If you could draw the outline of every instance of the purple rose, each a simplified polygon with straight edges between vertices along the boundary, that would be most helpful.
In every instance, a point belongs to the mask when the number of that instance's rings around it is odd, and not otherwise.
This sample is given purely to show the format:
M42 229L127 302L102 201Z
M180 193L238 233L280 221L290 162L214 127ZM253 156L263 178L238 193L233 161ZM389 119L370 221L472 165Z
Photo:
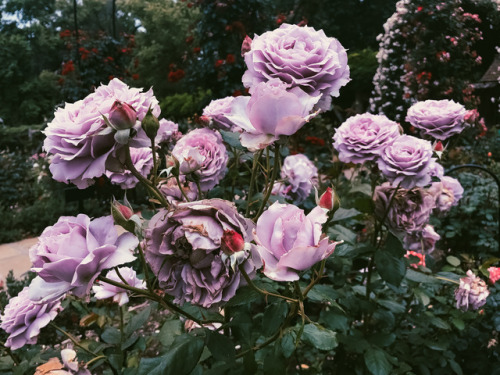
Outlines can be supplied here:
M253 239L252 234L254 224L240 215L233 203L219 199L211 199L178 204L174 211L160 210L150 221L145 237L146 250L145 251L146 259L155 275L157 275L160 285L168 294L173 296L175 303L182 304L186 302L205 307L218 306L230 300L243 280L238 267L240 263L249 275L255 271L256 266L249 256L250 243ZM229 254L223 251L224 236L238 234L246 245L244 250Z
M434 166L432 146L430 142L407 135L402 135L384 149L379 159L377 160L379 168L386 177L395 185L401 184L401 187L409 189L415 186L424 186L430 183L431 179L431 172Z
M489 294L489 291L485 282L468 270L467 272L467 276L460 279L460 283L455 292L456 305L457 309L461 309L467 311L470 307L475 310L479 309L480 307L484 305Z
M318 184L318 171L316 167L309 159L306 155L300 154L286 156L284 160L281 172L281 178L285 181L282 187L280 183L275 184L274 194L281 195L287 198L292 199L296 202L299 203L306 199L310 194L313 187Z
M333 146L339 153L339 160L345 163L363 163L367 161L374 160L378 158L386 147L401 135L401 129L398 123L390 120L385 115L376 115L365 113L348 118L337 130L333 138L334 140Z
M3 315L0 317L1 323L0 327L9 335L4 345L14 350L21 348L26 344L35 344L41 329L49 324L57 315L62 309L60 300L56 300L48 303L36 303L29 299L29 287L25 287L17 296L10 299L8 304L5 308Z
M95 285L92 288L95 294L96 299L100 300L110 298L120 306L128 303L129 299L127 290L104 282L103 283ZM146 289L146 285L145 282L137 278L136 272L131 267L121 267L117 269L122 277L121 279L115 268L107 273L106 277L116 282L123 283L123 279L130 286L140 289Z
M385 183L380 186L376 186L374 194L375 208L375 215L379 221L385 217L384 223L390 231L397 236L414 233L423 230L429 219L435 204L433 196L424 189L418 187L408 190L401 187L397 189L388 183ZM394 192L395 195L389 208L388 207Z
M142 148L130 148L130 153L132 162L137 170L142 176L147 177L151 170L153 166L153 158L151 148L144 147ZM118 185L123 189L131 189L135 187L139 181L132 174L129 170L125 170L121 172L106 171L106 176L110 179L111 183Z
M30 298L36 301L45 301L57 298L61 295L70 291L76 296L82 298L88 294L93 283L102 270L111 268L134 260L135 258L132 252L138 244L138 239L131 233L123 233L119 237L111 216L102 217L92 220L83 213L75 217L60 217L57 223L46 228L40 236L37 244L30 248L29 254L33 265L31 270L38 274L30 286Z
M102 116L109 118L112 107L116 100L129 106L136 111L138 121L142 120L151 106L156 117L160 114L160 108L152 90L142 94L142 89L130 88L118 79L114 79L107 85L102 85L84 99L73 104L67 103L64 108L59 108L55 113L55 117L48 125L44 132L46 136L44 143L44 149L54 156L50 166L50 170L55 180L67 183L72 181L80 190L94 184L94 178L103 175L107 169L118 170L122 167L123 156L121 152L121 145L116 142L112 129L107 126ZM137 134L131 141L131 147L142 147L150 145L149 140L137 122L134 128Z
M258 219L256 227L256 235L257 249L264 265L263 271L266 276L277 281L293 281L299 279L298 271L305 270L331 255L337 243L330 241L327 236L322 236L322 226L327 220L327 211L319 207L314 208L307 216L304 211L293 205L275 202Z
M203 116L209 121L209 126L215 129L229 131L239 131L240 129L231 122L227 117L231 112L231 107L235 97L231 96L224 98L211 101L208 106L204 108L203 112Z
M164 195L169 203L184 201L186 200L180 189L175 178L170 178L164 182L159 185L160 192ZM179 177L181 184L182 188L189 201L197 200L198 196L198 191L197 187L195 183L186 181L184 175Z
M221 179L225 176L228 159L226 148L223 143L221 135L219 133L206 128L192 130L181 138L176 144L171 154L179 161L181 173L185 174L194 173L199 179L200 187L202 191L207 191L211 189L220 182Z
M422 136L429 136L443 141L454 135L462 132L468 125L464 120L466 110L462 105L451 100L426 100L415 104L408 109L406 120L413 126L421 131Z
M426 225L422 231L409 234L405 235L403 243L406 250L411 251L416 251L424 253L430 253L434 251L436 242L440 240L440 236L434 229L431 225Z
M159 129L155 138L155 145L169 144L174 142L178 140L182 135L178 130L178 124L171 121L162 118L159 122Z
M251 97L245 96L236 97L233 102L231 115L227 116L235 125L243 130L240 139L242 145L253 151L264 148L278 139L282 135L291 135L295 133L311 118L318 113L309 114L320 97L312 97L297 87L287 91L288 86L276 78L269 81L260 83L253 87L251 91Z
M440 182L436 182L432 184L428 191L434 196L436 204L436 211L442 214L446 213L450 211L451 207L458 205L459 200L462 198L464 190L460 183L457 179L447 176L442 176Z
M350 81L346 50L337 39L326 36L322 29L318 31L311 27L283 24L278 29L267 32L259 36L255 36L251 43L251 49L243 55L248 69L243 76L243 82L246 87L255 87L258 83L267 81L273 78L277 78L289 84L291 88L298 87L310 95L321 99L317 105L319 109L329 110L331 103L331 96L340 96L339 89Z

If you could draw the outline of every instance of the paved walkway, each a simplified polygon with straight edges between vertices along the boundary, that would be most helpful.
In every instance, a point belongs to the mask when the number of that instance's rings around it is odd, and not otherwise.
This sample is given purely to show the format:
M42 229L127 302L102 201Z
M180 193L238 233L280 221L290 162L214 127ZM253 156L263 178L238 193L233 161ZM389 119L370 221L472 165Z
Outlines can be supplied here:
M10 270L13 270L15 278L20 277L31 268L31 262L29 258L29 248L37 243L37 238L30 238L17 242L0 245L0 280L4 280Z

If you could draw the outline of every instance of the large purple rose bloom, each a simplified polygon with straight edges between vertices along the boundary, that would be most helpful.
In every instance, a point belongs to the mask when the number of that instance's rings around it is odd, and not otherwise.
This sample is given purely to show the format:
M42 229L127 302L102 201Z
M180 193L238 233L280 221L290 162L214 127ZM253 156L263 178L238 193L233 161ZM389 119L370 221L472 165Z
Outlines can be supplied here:
M401 187L409 189L415 186L424 186L430 183L431 179L431 174L435 166L432 156L433 152L430 142L407 135L402 135L396 139L393 143L384 148L378 161L378 167L387 178L395 185L401 184Z
M275 202L258 219L256 227L256 235L257 249L264 265L263 271L266 276L277 281L293 281L299 279L298 271L306 270L315 264L328 257L332 254L337 243L329 241L328 237L322 235L322 226L327 220L327 211L319 207L314 208L307 216L304 211L293 205Z
M251 91L251 97L245 96L236 97L233 102L231 115L226 117L244 132L240 136L241 144L251 150L258 150L264 148L278 139L282 135L291 135L297 132L314 114L310 114L319 97L312 97L297 87L287 90L288 85L277 79L273 79L269 81L260 83L253 87Z
M350 81L346 50L337 39L326 36L322 29L318 31L311 27L283 24L278 29L267 32L259 36L255 36L251 43L251 49L243 55L248 68L243 77L243 82L246 87L253 87L260 82L265 82L275 77L292 86L290 88L299 87L311 96L320 97L318 108L324 110L329 110L331 103L331 97L340 96L339 89Z
M28 297L29 291L29 287L25 287L16 297L11 298L3 313L4 314L0 317L1 323L0 327L9 335L4 345L14 350L21 348L26 344L35 344L41 329L49 324L57 315L62 309L60 300L46 303L35 303Z
M388 183L385 183L380 186L376 186L374 194L375 206L375 215L378 220L382 220L385 216L384 223L392 233L398 236L422 231L429 220L431 212L435 206L434 197L424 189L417 187L410 190L402 188L397 189ZM389 208L389 203L394 193L395 195Z
M133 164L136 169L142 176L147 177L151 170L153 166L153 158L151 148L147 147L143 147L141 148L130 148L130 152L131 158ZM132 174L129 170L125 170L121 172L106 171L106 176L110 179L111 183L118 185L123 189L131 189L135 187L139 181Z
M180 170L182 174L194 173L199 179L200 187L202 191L207 191L211 189L220 182L227 172L226 168L228 160L226 148L223 143L221 135L219 133L206 128L192 130L181 138L176 144L171 154L180 162Z
M333 139L334 141L333 146L339 153L339 159L345 163L363 163L367 161L374 160L378 158L385 148L400 136L400 126L396 122L389 120L385 115L375 115L366 113L350 117L337 129Z
M425 100L427 101L418 102L408 109L406 120L413 126L421 131L422 136L429 136L443 141L454 135L462 132L468 125L464 120L466 110L462 105L451 100Z
M103 116L109 118L113 105L117 100L130 106L136 111L137 120L142 121L150 106L155 116L160 115L160 108L152 90L142 94L142 89L130 88L124 83L117 79L113 79L108 85L102 85L84 99L72 104L66 103L65 107L57 110L54 118L48 125L44 132L46 136L44 143L44 149L49 153L54 155L50 167L54 179L65 183L72 182L79 188L83 189L93 184L94 178L103 175L107 169L120 170L122 157L120 151L120 145L116 141L113 134L104 121ZM138 121L134 128L137 133L131 144L134 147L148 146L149 142Z
M273 193L280 195L293 200L299 203L306 199L311 193L313 186L317 185L318 181L318 171L316 167L306 155L302 154L288 155L284 160L281 172L281 177L284 181L281 183L277 183L273 189Z
M254 273L256 266L253 260L249 258L254 224L239 214L233 203L219 199L212 199L178 204L175 210L160 210L151 220L145 235L146 259L159 281L160 285L166 292L174 297L174 302L180 304L187 302L207 308L220 305L230 300L235 294L237 289L244 280L237 265L242 265L247 273Z
M71 292L78 297L83 298L88 294L93 283L102 270L111 268L134 260L135 258L132 252L138 244L138 240L132 233L123 233L119 237L111 216L102 217L92 220L83 213L75 217L60 217L57 223L45 229L39 238L38 243L31 248L29 254L33 265L31 270L38 274L30 286L30 298L36 301L46 301L55 299L67 292Z
M202 114L205 120L209 122L209 126L215 129L229 131L239 131L240 129L236 126L229 120L227 116L230 115L231 111L232 104L235 98L236 97L230 96L225 98L214 100L211 101L208 106L205 107Z

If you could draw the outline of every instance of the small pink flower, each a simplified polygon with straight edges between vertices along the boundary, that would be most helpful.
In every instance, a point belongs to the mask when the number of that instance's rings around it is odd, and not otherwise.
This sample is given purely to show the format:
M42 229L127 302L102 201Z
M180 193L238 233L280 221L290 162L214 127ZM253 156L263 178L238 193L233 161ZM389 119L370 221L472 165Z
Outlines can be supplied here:
M492 284L493 284L500 279L500 267L489 267L488 269L489 275L489 279Z

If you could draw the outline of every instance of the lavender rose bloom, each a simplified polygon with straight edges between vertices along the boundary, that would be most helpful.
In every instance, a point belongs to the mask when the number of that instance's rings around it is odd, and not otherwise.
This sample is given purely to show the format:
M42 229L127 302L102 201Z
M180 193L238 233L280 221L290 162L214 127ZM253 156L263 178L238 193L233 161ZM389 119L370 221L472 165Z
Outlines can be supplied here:
M145 236L146 252L146 259L155 275L157 275L160 285L166 292L174 297L174 302L180 304L187 302L207 308L220 305L230 300L235 294L237 289L244 280L238 268L240 263L249 275L255 271L257 258L253 260L249 258L249 248L254 247L249 244L253 239L252 232L254 225L251 221L241 216L231 202L218 199L212 199L178 204L174 211L160 210L151 220Z
M440 236L434 229L431 225L426 225L422 231L409 234L406 235L403 240L404 248L409 251L414 251L426 253L430 253L434 251L436 242L440 240Z
M101 284L92 286L96 299L100 300L110 298L120 306L128 303L129 299L127 290L104 282ZM123 280L130 286L140 289L146 289L146 285L145 282L137 278L136 272L131 267L121 267L117 269L123 278L122 280L115 269L112 270L107 273L106 277L116 282L123 283Z
M409 189L415 186L424 186L430 183L431 179L431 172L435 166L432 156L433 152L430 142L407 135L402 135L384 149L378 161L378 167L387 178L395 185L401 184L401 187Z
M153 158L151 148L147 147L141 148L130 148L131 159L136 169L142 176L147 177L151 170L153 166ZM111 183L118 185L123 189L131 189L135 187L139 181L132 174L129 170L125 170L121 172L106 171L106 176L110 179Z
M236 97L233 102L231 114L227 118L243 131L240 137L241 144L253 151L264 148L278 139L282 135L291 135L295 133L311 118L318 113L309 114L320 97L312 97L297 87L291 89L287 91L288 85L277 79L271 79L270 81L259 83L251 89L251 97L245 96Z
M260 83L276 78L291 85L291 88L299 87L311 96L321 98L318 104L318 109L329 110L332 96L336 97L340 95L339 90L350 81L346 50L337 39L326 36L322 29L318 31L311 27L283 24L278 29L267 32L259 36L255 36L251 43L251 49L243 55L248 69L243 76L243 82L246 87L253 87Z
M181 173L187 174L193 172L199 179L200 187L202 191L207 191L211 189L220 182L227 172L226 168L228 160L226 148L223 143L221 135L219 133L206 128L192 130L181 138L176 144L171 154L179 161Z
M434 196L436 204L436 211L441 214L447 213L454 206L458 205L459 200L462 198L464 190L460 183L457 179L447 176L442 176L440 182L434 182L428 190Z
M164 195L169 203L177 203L175 202L185 201L185 198L179 187L179 186L175 178L171 178L164 182L159 185L160 192ZM184 175L179 177L181 184L181 186L185 194L190 201L196 200L198 197L198 190L196 184L193 182L186 181Z
M169 144L174 142L181 138L182 134L178 130L178 124L171 121L162 118L159 122L159 128L157 134L155 138L155 144L158 145Z
M284 181L284 184L277 183L273 188L273 193L294 200L299 203L306 199L310 194L312 189L318 182L318 171L316 167L306 155L300 154L286 156L284 160L281 172L281 177Z
M138 245L138 239L131 233L123 233L119 237L111 216L102 217L92 220L83 213L75 217L60 217L57 223L45 229L41 235L37 244L30 248L29 254L33 265L31 270L38 274L30 286L30 298L36 301L49 301L71 291L75 296L82 298L88 294L94 281L102 270L111 268L135 260L132 250Z
M467 276L460 279L460 283L455 292L456 305L457 309L461 309L466 311L470 308L476 310L485 304L489 293L486 283L478 277L470 270L467 271Z
M385 115L376 115L365 113L348 118L337 130L333 138L334 141L333 146L339 153L339 159L345 163L364 163L364 162L377 159L386 147L399 137L401 132L399 124L390 120Z
M256 234L257 249L264 264L263 272L268 277L277 281L293 281L299 279L298 271L306 270L318 262L330 256L333 252L337 243L331 242L326 236L322 237L322 225L327 221L327 211L319 207L314 208L307 216L304 211L293 205L274 202L261 216L257 221Z
M231 112L231 108L235 97L230 96L225 98L214 100L211 101L208 106L204 108L202 115L210 122L209 126L215 129L229 131L239 131L240 129L231 122L227 117Z
M26 344L35 344L41 329L49 324L57 315L62 309L60 300L46 303L36 303L29 299L29 287L25 287L16 297L11 298L5 309L3 315L0 317L1 323L0 327L9 335L4 345L14 350L21 348Z
M421 131L422 136L429 136L443 141L454 135L462 132L468 125L464 120L466 110L462 105L451 100L425 100L427 101L418 102L408 109L406 120L413 126Z
M424 189L416 187L410 190L402 188L397 189L388 183L385 183L380 186L376 186L374 194L375 206L375 215L378 220L382 220L388 208L392 195L395 193L394 197L384 221L390 231L397 236L414 233L423 230L429 219L435 204L433 196Z
M44 132L46 136L44 143L44 149L54 156L50 166L50 170L55 180L67 183L71 182L81 189L88 187L94 183L93 179L104 174L107 169L120 170L124 159L120 151L121 145L117 143L111 130L104 121L103 116L109 117L112 107L116 100L128 104L136 111L137 119L141 121L151 106L154 115L158 117L160 110L157 99L153 95L152 89L142 94L142 89L130 88L118 79L114 79L107 85L102 85L84 99L72 104L66 103L65 107L57 110L54 118L48 125ZM144 147L150 144L138 121L134 128L137 134L131 142L131 147Z

